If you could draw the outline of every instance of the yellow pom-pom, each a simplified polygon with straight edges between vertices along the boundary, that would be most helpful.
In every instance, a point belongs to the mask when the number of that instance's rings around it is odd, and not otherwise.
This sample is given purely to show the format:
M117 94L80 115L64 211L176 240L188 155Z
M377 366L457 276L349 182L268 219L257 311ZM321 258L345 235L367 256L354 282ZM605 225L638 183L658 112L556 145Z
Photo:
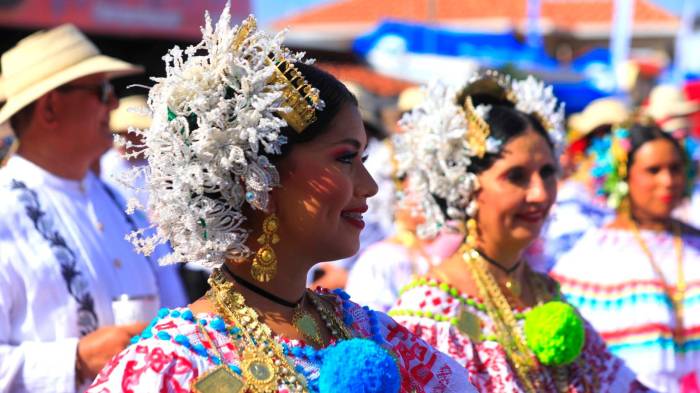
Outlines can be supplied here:
M585 331L583 322L577 311L569 304L559 301L552 301L536 307L526 314L524 328L527 344L542 364L550 366L566 365L572 362L580 355L585 339Z

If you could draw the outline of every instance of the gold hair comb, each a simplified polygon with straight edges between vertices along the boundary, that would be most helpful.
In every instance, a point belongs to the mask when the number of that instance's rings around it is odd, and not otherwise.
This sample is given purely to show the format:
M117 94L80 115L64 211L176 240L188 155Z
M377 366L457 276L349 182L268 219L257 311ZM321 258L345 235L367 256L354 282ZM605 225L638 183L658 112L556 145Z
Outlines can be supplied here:
M320 101L319 92L308 83L299 70L295 67L293 63L281 57L277 57L270 54L267 61L275 65L275 72L268 80L268 84L280 84L284 85L283 92L283 99L285 103L291 110L287 112L280 112L279 114L297 133L301 133L311 124L316 120L316 109ZM257 29L257 24L255 19L252 15L243 21L237 32L232 45L234 49L238 49L253 31Z
M478 158L483 158L487 151L486 141L490 134L490 128L486 122L476 111L471 96L467 96L464 103L464 107L466 118L468 124L467 141L470 147L471 147Z

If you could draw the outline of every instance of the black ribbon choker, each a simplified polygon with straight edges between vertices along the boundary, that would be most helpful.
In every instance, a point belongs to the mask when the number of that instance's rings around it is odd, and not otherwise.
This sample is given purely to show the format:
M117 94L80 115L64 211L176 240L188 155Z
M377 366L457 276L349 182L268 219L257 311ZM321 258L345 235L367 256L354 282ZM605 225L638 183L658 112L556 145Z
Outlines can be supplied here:
M302 295L299 299L294 302L291 302L271 293L240 277L234 274L224 262L223 268L236 282L242 286L263 297L273 302L284 306L290 308L296 308L302 301L305 295L306 294Z

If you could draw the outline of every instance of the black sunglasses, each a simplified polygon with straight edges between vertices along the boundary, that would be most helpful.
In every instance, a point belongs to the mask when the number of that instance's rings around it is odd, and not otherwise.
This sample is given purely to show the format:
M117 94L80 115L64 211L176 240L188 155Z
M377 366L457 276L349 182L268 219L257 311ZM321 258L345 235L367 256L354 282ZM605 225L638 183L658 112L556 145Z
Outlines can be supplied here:
M65 85L58 88L58 90L64 91L69 90L85 90L91 92L96 95L100 99L101 103L106 104L109 100L114 91L113 85L109 81L105 81L99 85L88 86L76 85Z

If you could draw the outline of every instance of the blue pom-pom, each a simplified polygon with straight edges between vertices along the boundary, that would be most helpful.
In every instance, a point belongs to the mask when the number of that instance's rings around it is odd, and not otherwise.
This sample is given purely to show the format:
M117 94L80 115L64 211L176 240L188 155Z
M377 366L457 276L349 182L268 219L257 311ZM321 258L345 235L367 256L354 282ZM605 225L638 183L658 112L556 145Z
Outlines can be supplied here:
M387 351L372 341L367 339L354 338L346 341L342 341L333 346L323 350L323 360L319 380L319 393L326 393L335 392L364 393L386 392L391 393L399 392L400 386L400 373L395 361Z
M161 318L165 318L169 313L170 310L167 308L161 308L158 312L158 316Z
M157 334L158 339L163 340L169 340L171 339L171 335L168 332L164 331L159 331Z
M337 288L339 289L335 289L331 292L333 293L340 297L343 300L348 300L350 299L350 295L346 292L344 290Z
M191 344L189 340L186 336L179 334L175 336L174 340L175 342L188 348L191 347Z
M203 344L198 343L193 345L192 348L195 352L201 356L207 356L207 351Z
M229 365L229 368L234 372L239 375L242 375L242 371L238 366L231 364L233 365Z
M181 315L183 319L190 321L194 321L194 316L192 312L188 309L187 308Z
M141 333L141 337L144 339L147 339L152 337L152 332L150 327L148 327Z
M219 332L225 332L226 328L224 320L218 317L214 317L216 318L212 319L211 324L210 326L214 329Z

